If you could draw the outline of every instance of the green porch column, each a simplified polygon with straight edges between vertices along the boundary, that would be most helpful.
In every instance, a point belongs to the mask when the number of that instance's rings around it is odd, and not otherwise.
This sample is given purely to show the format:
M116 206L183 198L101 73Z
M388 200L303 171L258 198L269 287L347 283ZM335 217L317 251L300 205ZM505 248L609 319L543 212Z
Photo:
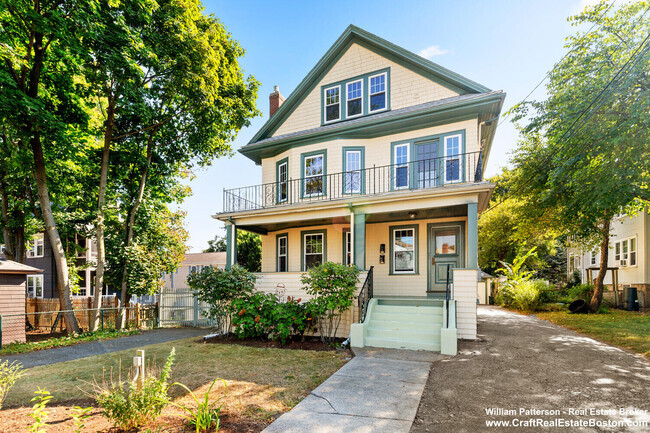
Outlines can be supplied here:
M235 224L226 223L226 242L227 246L226 259L226 269L230 269L232 265L237 264L237 245L236 241L237 237L237 232Z
M468 261L467 266L468 269L478 269L478 210L477 203L469 203L467 206L467 231L468 235L467 252Z
M366 252L366 213L354 213L353 244L353 262L360 270L365 270Z

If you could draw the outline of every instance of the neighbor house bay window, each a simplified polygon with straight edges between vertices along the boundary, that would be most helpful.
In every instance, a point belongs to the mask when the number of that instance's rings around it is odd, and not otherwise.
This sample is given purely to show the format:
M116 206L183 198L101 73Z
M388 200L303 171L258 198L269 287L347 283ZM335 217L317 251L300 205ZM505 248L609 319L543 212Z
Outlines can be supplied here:
M387 76L386 72L381 74L369 77L369 112L371 113L384 110L387 106L387 101L386 86Z
M340 109L340 87L336 86L325 90L325 122L330 122L340 120L341 116Z
M400 228L392 230L392 251L393 273L415 273L416 258L415 239L415 228Z
M307 197L316 196L324 194L324 155L320 155L308 156L304 158L304 196Z
M309 233L303 235L303 249L304 253L303 262L304 263L303 270L308 270L325 262L325 245L324 247L325 238L324 233Z
M347 113L346 111L347 118L358 116L362 114L362 96L363 90L362 85L362 81L358 80L353 82L347 83L346 87L347 91L347 98L346 102L347 108Z

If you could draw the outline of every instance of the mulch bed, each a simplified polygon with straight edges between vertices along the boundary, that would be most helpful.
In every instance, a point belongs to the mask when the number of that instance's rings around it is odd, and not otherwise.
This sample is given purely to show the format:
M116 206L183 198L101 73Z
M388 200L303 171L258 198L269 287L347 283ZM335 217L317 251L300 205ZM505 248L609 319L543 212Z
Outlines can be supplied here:
M262 348L273 348L293 350L333 351L340 350L340 346L344 339L336 339L332 346L322 342L319 337L308 336L301 340L287 342L284 346L278 341L265 339L241 338L231 335L221 335L212 337L203 341L210 344L231 344Z

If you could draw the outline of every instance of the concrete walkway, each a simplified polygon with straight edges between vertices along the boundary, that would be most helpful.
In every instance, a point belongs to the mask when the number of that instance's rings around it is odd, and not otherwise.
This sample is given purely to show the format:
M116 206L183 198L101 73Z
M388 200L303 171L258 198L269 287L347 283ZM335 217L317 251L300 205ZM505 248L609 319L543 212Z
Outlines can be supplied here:
M317 388L291 411L283 415L265 429L263 433L341 433L346 432L365 433L388 432L394 433L409 432L429 373L431 362L444 357L436 353L388 349L372 349L358 350L353 359Z
M10 362L15 361L22 363L24 368L30 368L38 366L47 365L109 353L123 350L140 348L144 346L167 342L186 338L203 336L212 332L208 329L194 328L170 328L145 331L139 334L108 340L90 342L64 347L42 350L23 354L4 356L0 357L0 362L6 360Z

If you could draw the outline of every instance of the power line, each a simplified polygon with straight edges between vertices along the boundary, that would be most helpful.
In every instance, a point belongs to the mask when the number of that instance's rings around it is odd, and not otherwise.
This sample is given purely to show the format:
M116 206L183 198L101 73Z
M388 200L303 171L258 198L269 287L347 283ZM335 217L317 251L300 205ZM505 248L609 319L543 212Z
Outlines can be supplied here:
M527 101L527 100L551 74L555 68L555 67L550 70L534 88L528 93L524 99L517 104L518 105L522 104ZM618 0L613 0L611 4L607 7L600 16L598 20L602 19L609 10L616 2ZM589 29L582 37L581 39L585 39L589 34L596 26L599 22L595 22ZM574 51L575 51L575 47L569 51L559 60L557 64L559 64ZM510 116L510 112L498 123L497 127L504 123Z
M592 111L587 117L585 117L578 129L573 129L576 125L587 113L601 97L612 85L619 77L628 66L632 60L636 58L635 62L630 69L632 69L640 60L650 47L650 45L644 49L639 57L639 53L647 42L650 41L650 33L641 43L622 67L618 71L615 75L590 103L587 108L584 109L571 125L558 140L558 143L567 138L570 131L574 133L580 130L595 113L596 110ZM494 209L511 197L514 193L510 192L503 200L486 210L485 213ZM650 9L649 7L634 25L632 31ZM520 192L531 180L527 180L516 192ZM585 143L577 154L581 154L586 148L589 143ZM605 100L603 98L596 109L597 109L604 104Z

